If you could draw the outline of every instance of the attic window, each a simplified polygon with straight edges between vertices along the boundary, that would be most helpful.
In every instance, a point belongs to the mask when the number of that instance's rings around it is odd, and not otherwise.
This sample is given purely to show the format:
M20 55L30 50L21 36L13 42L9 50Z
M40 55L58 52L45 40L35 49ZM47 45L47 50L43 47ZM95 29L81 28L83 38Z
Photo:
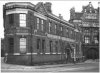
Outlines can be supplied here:
M91 3L90 6L91 7L92 7Z

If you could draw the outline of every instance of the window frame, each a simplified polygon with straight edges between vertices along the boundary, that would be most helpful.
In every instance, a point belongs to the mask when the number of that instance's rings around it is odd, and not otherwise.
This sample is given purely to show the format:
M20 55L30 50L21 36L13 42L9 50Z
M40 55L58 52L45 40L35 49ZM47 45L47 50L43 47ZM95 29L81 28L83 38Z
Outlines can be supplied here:
M8 15L9 19L9 24L12 25L14 24L14 14L10 14Z
M27 45L27 41L26 37L20 37L19 43L20 53L24 53L22 54L26 53Z
M87 36L84 37L84 42L85 44L89 44L90 42L90 38Z
M19 26L22 27L26 27L27 26L26 23L26 14L25 13L21 13L20 15L19 13Z
M37 17L36 19L37 29L39 29L40 20L41 19Z
M44 21L45 20L41 19L41 29L43 32L44 28Z

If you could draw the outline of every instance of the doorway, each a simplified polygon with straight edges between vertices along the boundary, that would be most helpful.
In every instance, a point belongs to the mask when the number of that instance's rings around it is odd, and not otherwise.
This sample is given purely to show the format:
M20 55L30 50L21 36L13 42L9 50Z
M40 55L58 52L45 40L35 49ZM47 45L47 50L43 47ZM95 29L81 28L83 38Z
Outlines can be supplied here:
M69 48L65 50L66 56L66 61L67 63L71 63L71 52Z
M86 59L93 59L93 60L98 58L99 55L97 50L95 49L97 48L92 48L88 49L86 57L88 58Z

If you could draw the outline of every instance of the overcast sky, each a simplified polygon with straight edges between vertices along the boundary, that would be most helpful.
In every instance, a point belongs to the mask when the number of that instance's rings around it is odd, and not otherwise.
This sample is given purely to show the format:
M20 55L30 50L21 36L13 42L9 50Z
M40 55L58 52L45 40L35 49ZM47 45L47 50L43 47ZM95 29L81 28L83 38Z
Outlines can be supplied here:
M27 1L30 2L36 5L38 2L45 2L43 3L47 2L51 2L52 4L52 10L53 14L57 15L57 17L60 13L62 15L64 19L68 21L70 17L70 9L73 7L75 7L75 11L77 12L81 12L82 10L82 6L84 6L88 5L90 1L48 1L44 0L46 1ZM13 2L11 1L0 1L0 31L1 29L0 34L0 38L3 38L4 37L4 33L3 22L3 9L2 9L4 4L8 2ZM98 1L91 1L94 8L97 8L98 6ZM18 1L13 1L16 2ZM18 2L20 2L19 0ZM23 2L25 2L24 0ZM21 0L21 2L22 2L22 1Z

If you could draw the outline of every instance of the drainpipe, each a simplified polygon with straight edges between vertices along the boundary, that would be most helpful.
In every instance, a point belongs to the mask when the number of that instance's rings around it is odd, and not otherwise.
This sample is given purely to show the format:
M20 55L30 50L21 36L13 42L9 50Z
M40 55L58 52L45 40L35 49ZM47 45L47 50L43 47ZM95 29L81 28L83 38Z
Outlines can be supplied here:
M31 43L30 44L31 46L30 46L31 58L31 65L33 65L32 60L32 51L33 53L32 47L32 23L30 26L30 39Z

